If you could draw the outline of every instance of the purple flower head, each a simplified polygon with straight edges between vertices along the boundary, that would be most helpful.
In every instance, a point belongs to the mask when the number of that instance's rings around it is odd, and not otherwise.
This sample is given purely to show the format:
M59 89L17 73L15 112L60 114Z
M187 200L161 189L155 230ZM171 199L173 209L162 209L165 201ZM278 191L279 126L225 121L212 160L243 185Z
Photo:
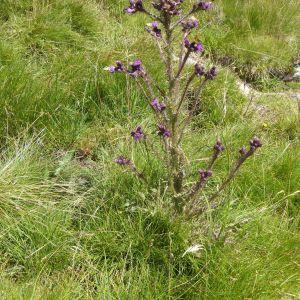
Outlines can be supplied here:
M163 103L159 103L159 102L156 98L152 100L151 105L154 109L155 111L160 112L164 111L166 109L166 105L162 102Z
M104 69L107 70L111 73L122 72L125 70L123 63L119 61L116 61L116 65L114 66L110 66L107 68Z
M136 77L140 75L141 76L145 75L144 74L144 70L142 64L140 60L138 60L134 61L134 62L130 64L131 68L131 69L129 72L128 70L128 74L134 77Z
M144 138L145 138L144 134L141 127L142 126L138 126L135 131L133 131L131 132L131 136L133 137L135 141L139 141Z
M212 176L212 171L210 170L199 170L200 180L201 182L205 181L210 177Z
M247 155L247 153L248 153L246 148L244 145L239 151L239 153L243 156Z
M183 31L188 31L194 28L198 28L199 26L199 21L195 18L192 17L192 18L185 20L181 22L181 26L183 27Z
M184 40L184 44L186 48L189 48L191 44L189 40L187 39L189 38L185 38Z
M224 146L222 144L220 139L219 138L216 142L216 144L214 146L214 150L218 153L220 153L225 150Z
M195 74L200 77L204 75L205 73L205 68L197 63L195 66Z
M254 137L250 142L250 146L252 150L256 150L257 148L262 147L262 144L260 140L256 137Z
M160 135L164 137L169 137L171 136L171 132L168 130L167 129L164 125L160 124L158 126L158 135Z
M204 49L203 45L199 42L200 43L194 42L191 43L186 37L184 40L184 44L187 49L192 52L200 52L204 51Z
M179 5L185 1L183 0L157 0L153 2L152 3L153 7L158 10L161 11L163 11L169 14L170 15L178 15L180 14Z
M158 24L159 26L158 22L153 22L152 24L151 22L150 28L145 27L147 28L146 29L149 33L158 38L161 38L162 36L161 29L158 28Z
M142 65L141 61L139 60L134 61L131 65L132 69L132 71L141 71Z
M116 163L122 166L127 166L131 165L131 163L130 159L127 159L127 158L123 156L119 156L116 160L115 158L115 163Z
M217 75L217 71L215 66L213 67L208 71L206 72L205 77L207 80L213 80Z
M214 3L210 2L201 1L197 4L195 4L194 9L194 11L198 10L202 10L206 11L212 8L213 4Z
M142 0L129 0L130 6L124 9L125 12L129 14L133 14L139 11L143 11L144 9L143 10L143 5Z

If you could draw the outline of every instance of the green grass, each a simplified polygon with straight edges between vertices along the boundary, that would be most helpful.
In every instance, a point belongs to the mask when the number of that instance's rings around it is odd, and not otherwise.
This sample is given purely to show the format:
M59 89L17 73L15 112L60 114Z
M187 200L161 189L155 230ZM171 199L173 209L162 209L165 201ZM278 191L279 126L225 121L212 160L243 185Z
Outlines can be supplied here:
M223 195L226 204L215 212L209 212L200 219L184 221L173 217L169 207L170 200L162 188L166 177L158 157L149 155L141 148L135 148L127 133L139 123L149 132L155 131L153 121L143 95L136 90L134 82L126 82L122 75L113 77L103 71L103 67L120 58L128 61L140 56L157 79L163 78L159 62L153 59L153 47L143 29L144 20L123 15L122 10L127 1L4 0L0 4L0 245L0 299L262 299L297 299L299 295L299 149L299 119L297 103L294 98L268 95L257 98L253 105L241 94L236 84L237 74L254 82L265 89L279 84L267 73L270 68L288 70L299 49L298 25L299 17L296 1L219 1L213 13L205 17L214 22L202 33L208 54L215 60L230 56L230 66L220 70L218 78L205 88L203 105L184 143L184 148L190 159L191 179L204 162L216 137L221 136L227 149L218 162L209 192L221 181L236 156L236 150L256 134L262 138L264 146L254 158L246 163L236 179ZM136 163L148 175L150 184L147 188L112 162L122 152L134 157ZM81 162L76 156L77 150L89 148L92 154ZM182 256L188 247L196 244L202 245L203 251ZM212 233L221 229L227 234L215 242Z
M220 8L214 13L219 19L219 23L213 23L204 34L205 42L209 45L214 58L226 65L230 65L242 78L261 88L266 88L275 87L280 84L277 78L293 72L293 63L299 56L299 37L300 16L298 8L299 4L297 0L287 1L278 0L264 1L220 1Z

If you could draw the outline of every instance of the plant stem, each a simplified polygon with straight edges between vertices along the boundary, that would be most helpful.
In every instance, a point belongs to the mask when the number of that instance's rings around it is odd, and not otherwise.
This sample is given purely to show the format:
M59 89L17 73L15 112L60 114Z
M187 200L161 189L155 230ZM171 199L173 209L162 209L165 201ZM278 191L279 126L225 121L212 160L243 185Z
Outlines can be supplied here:
M176 113L178 115L182 105L184 101L189 87L191 83L195 77L196 76L194 72L189 78L186 84L183 92L179 102L178 105Z
M209 202L211 202L217 198L220 194L226 187L234 178L236 174L239 169L249 156L251 156L254 152L253 153L247 156L248 155L241 156L237 161L235 165L230 171L227 177L222 183L217 192L212 195L209 199Z
M253 155L256 149L254 148L250 148L250 150L245 154L240 156L238 160L237 160L235 164L230 171L227 177L222 183L217 192L215 192L210 198L209 196L208 202L211 203L216 199L227 186L235 177L238 171L243 164L247 159L248 158ZM207 210L210 207L204 206L206 207L201 207L193 211L191 211L191 210L187 212L187 216L190 217L200 214ZM213 209L217 208L221 203L214 203L211 207Z
M150 12L145 9L143 9L142 12L143 12L151 18L157 21L161 21L159 22L163 23L163 20L161 18L154 14Z
M172 31L183 21L195 12L194 11L192 8L192 10L182 17L176 22L171 26L171 31Z
M189 50L188 50L185 55L183 59L183 60L180 65L177 73L174 80L178 80L180 77L180 75L190 55L191 51Z
M194 104L191 110L190 111L188 117L182 122L184 123L182 129L180 133L178 142L180 143L183 137L184 132L186 128L190 123L191 119L193 116L197 108L197 104L199 103L198 99L201 92L206 83L207 80L205 79L200 85L196 94Z

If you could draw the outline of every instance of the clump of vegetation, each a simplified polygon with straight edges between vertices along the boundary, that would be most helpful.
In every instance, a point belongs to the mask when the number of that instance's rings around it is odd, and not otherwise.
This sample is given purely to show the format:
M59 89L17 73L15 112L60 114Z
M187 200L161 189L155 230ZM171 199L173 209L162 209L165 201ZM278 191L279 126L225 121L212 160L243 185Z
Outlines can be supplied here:
M153 13L146 8L142 0L132 0L125 10L128 14L143 13L155 21L146 26L146 30L152 35L158 47L161 59L165 66L166 81L155 82L139 59L130 64L130 68L125 67L121 61L117 61L115 66L111 66L106 69L111 73L123 73L136 80L138 84L145 93L157 121L157 134L160 138L161 150L153 140L143 130L140 125L130 134L136 142L144 142L146 148L150 149L157 157L162 157L161 162L167 171L168 187L172 195L175 209L177 213L185 212L188 217L208 209L207 203L203 208L203 199L196 199L198 195L205 187L207 182L213 174L212 169L217 159L225 149L219 138L213 148L213 154L207 165L206 169L199 170L199 178L196 183L191 186L186 180L186 155L182 149L182 142L184 138L186 127L190 125L193 118L203 101L200 99L203 88L217 76L216 66L208 67L202 64L199 55L189 75L183 73L191 54L204 54L204 45L199 41L191 41L191 32L199 27L199 21L192 16L199 11L209 11L212 7L212 2L205 2L201 1L194 5L186 14L181 11L181 5L184 1L163 0L151 3L158 14ZM214 207L218 206L216 199L235 176L237 172L244 162L256 152L262 145L261 141L256 137L250 141L250 148L242 147L239 151L239 157L224 181L220 185L217 191L208 198L208 203ZM123 156L116 158L116 163L129 169L147 184L147 179L145 173L139 171L133 161ZM195 94L193 99L188 99L187 92L194 83ZM177 50L174 44L178 42L179 30L183 34ZM174 54L179 56L177 67L173 58Z

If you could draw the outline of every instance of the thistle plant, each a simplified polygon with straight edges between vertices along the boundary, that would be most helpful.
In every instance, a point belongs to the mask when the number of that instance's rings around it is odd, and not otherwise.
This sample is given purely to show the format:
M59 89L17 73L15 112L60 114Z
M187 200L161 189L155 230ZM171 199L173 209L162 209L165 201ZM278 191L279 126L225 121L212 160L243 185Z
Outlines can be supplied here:
M188 216L200 213L205 209L200 193L205 188L207 183L213 175L213 168L215 163L225 149L219 138L212 147L212 155L205 169L200 169L198 179L194 184L190 184L186 175L187 166L185 153L182 148L182 143L187 131L199 106L201 94L206 85L218 75L216 66L207 67L200 62L205 50L201 41L193 39L191 33L199 28L199 22L193 15L199 12L208 12L213 6L212 2L199 1L184 13L182 6L184 0L156 0L151 2L140 0L129 0L129 6L124 9L126 13L131 15L139 13L145 15L150 18L152 22L146 25L145 29L152 37L158 48L161 60L165 69L166 90L162 89L147 71L141 60L137 59L127 66L119 60L113 65L106 68L110 73L122 73L132 78L145 93L150 107L154 114L156 122L156 134L165 156L164 162L168 178L168 188L172 197L176 213L184 213ZM244 145L238 153L237 160L230 171L227 177L209 198L209 203L217 207L216 201L219 195L233 179L244 162L253 155L258 148L262 146L260 140L256 137L251 140L248 150ZM147 183L146 175L139 171L132 161L124 156L120 156L114 161L119 165L133 172L138 178ZM157 151L153 145L148 134L144 134L144 129L140 126L132 130L131 135L136 143L144 142L145 146L152 144L151 150ZM187 97L188 92L192 86L195 90L195 96L192 100ZM192 72L189 61L191 56L197 57L199 62L193 64Z

